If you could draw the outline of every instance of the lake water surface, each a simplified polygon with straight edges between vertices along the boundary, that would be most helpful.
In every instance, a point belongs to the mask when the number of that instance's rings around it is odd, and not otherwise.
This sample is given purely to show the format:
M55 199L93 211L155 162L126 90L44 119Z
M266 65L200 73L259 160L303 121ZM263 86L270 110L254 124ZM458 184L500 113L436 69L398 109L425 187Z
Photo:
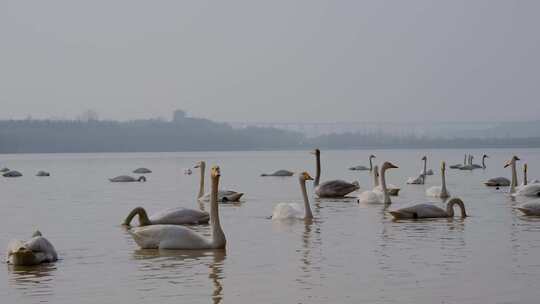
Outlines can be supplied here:
M302 202L297 176L288 178L258 177L262 173L284 168L297 172L307 170L314 176L314 157L305 151L267 152L245 152L0 155L0 165L21 171L25 175L20 178L0 178L2 220L0 224L0 247L5 248L12 238L27 239L37 228L54 244L61 258L57 263L30 268L16 268L5 264L0 271L0 297L2 303L348 303L538 303L540 289L536 289L540 280L540 218L525 217L511 208L523 199L512 200L504 191L485 187L481 182L495 176L510 176L510 170L503 168L504 160L515 154L529 164L529 179L540 178L540 150L533 149L499 150L441 150L322 151L323 181L337 178L359 181L363 191L372 187L369 172L355 172L346 170L352 165L365 164L370 153L377 154L376 162L391 161L400 167L388 172L388 181L403 188L390 208L430 201L442 206L441 201L426 198L424 192L430 186L440 184L439 169L441 160L446 160L448 165L462 162L464 152L476 154L476 163L484 152L489 154L488 168L473 171L447 170L448 188L452 195L463 198L470 218L394 222L382 205L362 205L353 200L317 200L312 197L314 221L274 222L268 218L277 202ZM197 160L206 160L208 165L220 164L222 171L221 186L247 193L240 204L220 205L222 224L228 242L226 251L170 251L140 250L120 223L132 208L143 205L149 213L176 206L197 208L198 174L184 175L184 169L193 166ZM146 183L110 183L107 178L129 173L138 166L153 169ZM429 158L429 165L436 173L428 178L426 185L405 185L406 177L418 175L422 166L420 159L425 153ZM35 177L37 170L51 171L52 177ZM198 226L195 230L208 234L209 226Z

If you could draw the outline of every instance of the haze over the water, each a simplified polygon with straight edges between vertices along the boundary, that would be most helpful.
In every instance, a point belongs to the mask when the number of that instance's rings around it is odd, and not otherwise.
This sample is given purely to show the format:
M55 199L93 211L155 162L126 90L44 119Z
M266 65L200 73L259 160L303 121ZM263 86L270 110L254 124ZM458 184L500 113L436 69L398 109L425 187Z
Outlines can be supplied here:
M73 118L88 108L97 111L101 118L121 120L152 117L169 117L172 110L179 108L185 109L195 116L224 121L477 121L536 119L539 111L540 39L538 34L540 1L457 0L453 1L186 1L60 1L3 1L0 10L0 104L2 108L0 119L32 117Z

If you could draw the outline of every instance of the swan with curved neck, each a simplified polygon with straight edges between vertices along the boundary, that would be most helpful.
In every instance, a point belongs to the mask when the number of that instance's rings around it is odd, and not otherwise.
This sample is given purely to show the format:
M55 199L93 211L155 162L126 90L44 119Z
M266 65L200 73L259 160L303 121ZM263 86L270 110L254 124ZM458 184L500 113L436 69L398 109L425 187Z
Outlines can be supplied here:
M162 224L179 225L202 224L206 224L209 220L209 214L204 211L194 209L180 208L172 208L163 210L149 217L145 209L141 207L135 207L128 215L124 221L123 225L129 226L132 220L136 216L138 216L139 222L139 226L144 226Z
M446 169L446 165L444 161L442 162L441 163L441 186L435 186L431 187L426 190L426 195L432 197L448 198L450 196L447 190L446 183L445 173Z
M433 218L445 218L454 217L454 206L456 205L460 208L461 212L461 217L464 218L467 216L464 204L462 200L458 198L451 198L448 202L445 210L432 204L419 204L395 210L388 212L396 219L410 219Z
M363 171L368 171L366 170L373 171L373 164L372 159L377 157L373 154L369 156L369 167L368 167L361 165L356 166L348 168L350 169L348 170L358 171L362 170Z
M210 201L210 193L205 193L205 171L206 165L205 161L199 161L193 168L200 168L200 177L199 190L197 198L199 201L206 202ZM218 202L238 202L245 193L238 192L231 190L218 190Z
M512 194L516 192L516 188L518 183L517 177L516 162L520 160L517 156L514 156L510 159L512 160L507 161L504 167L506 167L505 168L510 166L512 171L512 174L510 186L510 194Z
M177 225L153 225L134 228L128 230L137 244L143 249L177 249L190 250L213 249L224 249L226 245L226 238L220 223L218 201L218 194L219 180L221 176L220 168L216 166L211 169L211 197L210 202L211 206L210 215L210 222L212 235L210 239L186 227Z
M18 266L29 266L57 261L58 257L57 253L54 247L46 238L42 236L41 232L37 231L33 234L31 239L25 242L17 240L13 240L8 244L7 255L7 263Z
M358 203L378 203L391 204L391 200L387 186L386 181L386 170L393 168L398 168L398 167L389 162L385 162L381 167L380 184L381 182L381 192L375 190L362 192L358 197Z
M299 182L301 190L304 203L303 209L299 204L293 203L280 203L274 207L272 217L273 220L288 219L312 219L313 216L308 197L306 187L306 181L314 179L306 172L304 172L299 175Z
M312 153L316 158L316 176L314 181L315 191L316 195L321 198L341 198L350 193L359 189L360 188L358 182L354 182L350 183L342 180L333 180L327 181L321 184L320 183L321 168L320 151L319 149L315 149Z
M419 176L417 177L409 177L406 183L409 184L424 184L425 182L427 163L427 158L428 157L424 156L422 157L422 161L424 161L424 166L423 170Z

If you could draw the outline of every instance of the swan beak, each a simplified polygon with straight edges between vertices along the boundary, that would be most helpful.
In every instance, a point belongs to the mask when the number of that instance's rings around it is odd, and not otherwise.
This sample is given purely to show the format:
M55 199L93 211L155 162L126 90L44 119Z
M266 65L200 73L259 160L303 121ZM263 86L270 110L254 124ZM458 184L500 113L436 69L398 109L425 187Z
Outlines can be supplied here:
M307 172L305 173L304 174L304 179L307 180L314 180L313 177L311 177Z
M399 167L391 163L389 164L389 168L399 168Z
M506 167L510 166L511 162L509 161L507 161L504 166L504 168L508 168Z

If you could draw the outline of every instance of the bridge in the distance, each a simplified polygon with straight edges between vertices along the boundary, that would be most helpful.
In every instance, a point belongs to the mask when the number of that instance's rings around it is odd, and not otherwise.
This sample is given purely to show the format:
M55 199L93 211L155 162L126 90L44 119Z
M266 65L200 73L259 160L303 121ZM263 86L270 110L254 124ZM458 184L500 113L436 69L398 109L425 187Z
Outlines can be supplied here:
M374 134L381 133L399 136L449 136L457 132L468 130L483 130L494 126L497 123L489 122L387 122L225 122L235 128L259 127L262 128L273 128L291 131L299 132L311 137L335 133L338 134L349 133Z

